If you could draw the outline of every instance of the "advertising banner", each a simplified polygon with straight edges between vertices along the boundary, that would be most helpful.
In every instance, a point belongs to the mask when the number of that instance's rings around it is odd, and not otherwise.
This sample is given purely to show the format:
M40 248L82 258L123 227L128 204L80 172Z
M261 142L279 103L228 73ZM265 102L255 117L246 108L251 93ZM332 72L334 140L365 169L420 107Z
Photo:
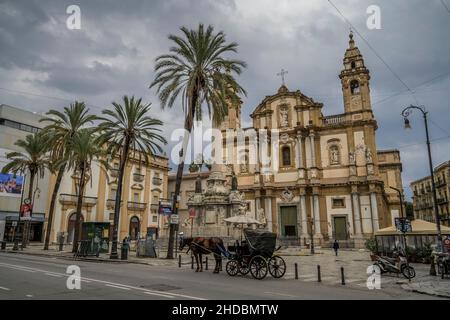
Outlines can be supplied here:
M20 199L22 191L23 186L23 182L24 180L23 176L19 176L11 174L6 174L0 173L0 196L16 197Z

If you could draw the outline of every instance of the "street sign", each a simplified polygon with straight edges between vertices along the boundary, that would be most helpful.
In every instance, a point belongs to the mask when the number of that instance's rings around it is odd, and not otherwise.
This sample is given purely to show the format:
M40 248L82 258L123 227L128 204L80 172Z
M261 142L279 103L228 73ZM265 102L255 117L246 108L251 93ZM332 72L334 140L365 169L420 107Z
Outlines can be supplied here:
M175 225L179 224L179 215L177 214L172 214L170 217L170 223L173 224L177 224Z
M395 224L397 231L399 231L403 233L412 232L412 230L411 221L407 218L395 218Z
M160 201L159 204L159 213L165 215L172 215L173 212L172 207L172 203L169 201Z

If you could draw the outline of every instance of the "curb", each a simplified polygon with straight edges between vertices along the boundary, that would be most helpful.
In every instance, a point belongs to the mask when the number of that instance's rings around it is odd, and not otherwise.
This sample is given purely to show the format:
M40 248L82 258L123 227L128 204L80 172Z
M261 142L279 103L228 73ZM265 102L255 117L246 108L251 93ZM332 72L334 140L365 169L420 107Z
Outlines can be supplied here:
M434 293L419 289L412 288L407 285L401 285L401 288L405 290L406 291L422 294L432 296L443 298L450 299L450 294L444 294Z
M83 261L101 263L127 264L137 264L153 266L171 266L166 264L156 264L149 262L132 260L128 260L96 258L82 257L74 257L72 254L68 255L58 255L48 254L36 252L12 251L0 251L9 254L19 254L36 256L56 258L59 259L75 261ZM173 259L174 263L175 264L176 259Z

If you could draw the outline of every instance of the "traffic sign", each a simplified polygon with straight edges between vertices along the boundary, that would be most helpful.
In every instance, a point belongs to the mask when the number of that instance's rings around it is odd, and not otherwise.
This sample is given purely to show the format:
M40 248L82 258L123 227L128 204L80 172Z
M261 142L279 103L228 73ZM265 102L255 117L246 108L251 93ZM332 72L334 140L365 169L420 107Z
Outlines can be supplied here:
M179 224L179 215L177 214L172 214L170 217L170 223L173 224Z

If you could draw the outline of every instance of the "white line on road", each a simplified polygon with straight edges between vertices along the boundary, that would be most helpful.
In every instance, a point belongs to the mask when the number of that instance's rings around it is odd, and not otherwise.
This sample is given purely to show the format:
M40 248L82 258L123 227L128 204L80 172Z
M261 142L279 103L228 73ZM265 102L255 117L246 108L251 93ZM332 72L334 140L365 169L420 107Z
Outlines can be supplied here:
M203 298L187 295L175 293L167 293L161 294L160 292L139 287L117 283L106 281L90 278L86 278L82 277L81 280L87 282L94 282L112 285L115 286L141 291L147 294L150 294L173 298L177 297L181 298L199 300L207 300ZM67 274L54 272L51 272L47 270L38 269L26 267L19 265L8 264L4 263L0 263L0 266L31 272L51 273L55 275L67 276Z
M45 275L56 277L60 278L63 277L62 275L53 273L45 273Z
M266 294L276 295L289 297L298 298L298 296L286 294L273 292L263 292Z
M125 287L121 286L106 284L104 285L108 287L116 288L124 290L130 290L130 288Z
M152 295L160 296L168 298L173 298L175 297L171 296L168 295L151 292L144 291L145 294Z
M0 287L1 290L10 291L10 289L5 287Z

